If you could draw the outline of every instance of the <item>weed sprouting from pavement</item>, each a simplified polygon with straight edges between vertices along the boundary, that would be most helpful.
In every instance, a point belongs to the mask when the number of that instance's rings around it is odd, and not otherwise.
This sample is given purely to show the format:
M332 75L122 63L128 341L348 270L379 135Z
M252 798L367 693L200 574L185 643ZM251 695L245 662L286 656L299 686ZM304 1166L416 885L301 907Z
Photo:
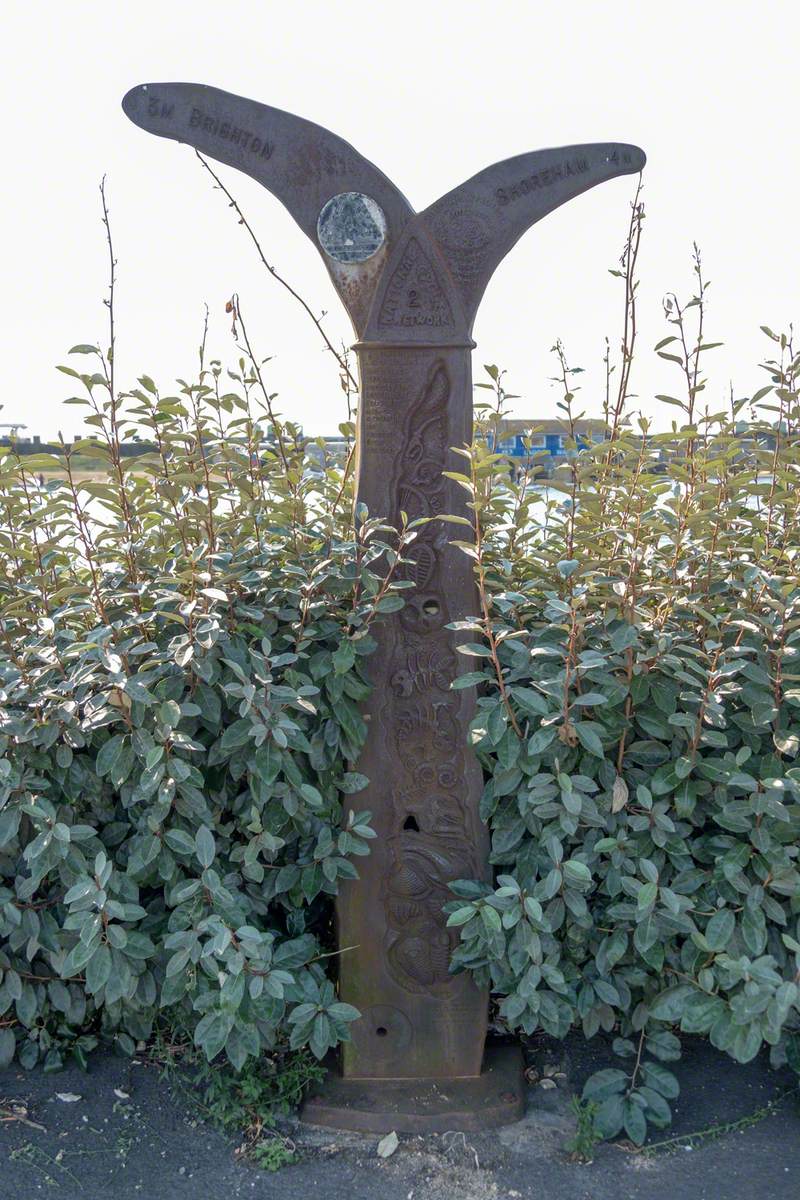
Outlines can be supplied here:
M580 1163L587 1164L593 1161L595 1148L603 1140L595 1128L595 1121L598 1105L591 1101L583 1101L575 1095L571 1100L570 1108L576 1120L576 1129L574 1135L564 1145L572 1160Z

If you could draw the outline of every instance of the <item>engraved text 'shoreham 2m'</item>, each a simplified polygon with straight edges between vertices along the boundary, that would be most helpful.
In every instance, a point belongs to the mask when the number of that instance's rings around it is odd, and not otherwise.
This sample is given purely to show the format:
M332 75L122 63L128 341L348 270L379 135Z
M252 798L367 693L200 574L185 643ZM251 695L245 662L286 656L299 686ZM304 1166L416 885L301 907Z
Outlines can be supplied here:
M127 116L144 130L185 143L253 177L279 198L319 251L356 330L361 386L357 442L357 494L371 513L396 523L401 509L411 518L441 513L465 513L464 492L441 472L462 469L451 449L472 441L471 331L478 305L495 267L530 226L561 204L603 181L642 170L646 156L635 146L612 143L578 145L527 153L488 167L417 214L391 181L338 136L302 118L204 85L168 83L137 86L122 101ZM337 902L340 945L357 947L340 958L340 997L362 1010L341 1060L344 1081L389 1080L436 1080L444 1091L481 1076L488 998L468 977L447 972L454 940L441 913L451 879L488 877L488 835L478 815L482 776L466 737L475 698L466 690L452 691L458 638L447 626L477 611L470 559L448 544L448 526L431 521L413 543L407 575L416 585L401 613L384 620L369 667L373 690L366 707L370 730L359 768L371 781L358 806L371 810L378 837L368 858L359 860L360 880L346 883ZM387 1128L421 1128L425 1121L397 1113ZM440 1118L444 1128L469 1127L472 1122L451 1112ZM501 1119L486 1096L477 1124ZM364 1115L352 1125L371 1127Z

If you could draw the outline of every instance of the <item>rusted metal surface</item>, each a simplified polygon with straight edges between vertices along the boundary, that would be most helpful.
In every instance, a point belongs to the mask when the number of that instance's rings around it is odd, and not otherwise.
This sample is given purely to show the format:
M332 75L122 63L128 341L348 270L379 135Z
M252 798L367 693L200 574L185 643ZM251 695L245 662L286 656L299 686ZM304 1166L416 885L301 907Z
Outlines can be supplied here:
M122 105L133 122L160 136L181 141L254 177L278 197L317 247L355 327L361 386L357 442L357 495L371 513L393 521L445 512L466 515L464 491L441 473L462 466L452 449L470 442L472 429L471 330L481 297L494 269L527 228L563 203L605 180L641 170L645 154L635 146L612 143L570 146L520 155L483 170L417 215L392 182L341 138L299 117L201 84L144 84L128 93ZM371 810L378 837L368 858L359 860L360 879L343 886L337 904L340 945L358 946L340 959L340 993L363 1012L342 1055L343 1086L357 1081L471 1081L473 1102L478 1103L489 997L467 977L447 970L454 939L440 911L453 878L489 878L487 833L477 814L483 778L466 736L475 698L469 690L450 690L457 668L459 635L446 626L477 611L469 558L450 545L448 525L432 521L414 543L407 575L416 585L404 609L383 623L369 668L373 689L366 707L370 730L359 768L371 781L358 806ZM448 1128L471 1128L467 1118L450 1111ZM510 1084L508 1106L515 1111L519 1090ZM372 1090L372 1116L386 1089ZM407 1096L422 1094L413 1082L407 1083Z
M322 1088L308 1096L303 1109L303 1119L315 1125L373 1133L443 1133L449 1131L476 1132L514 1122L523 1116L525 1091L522 1059L517 1045L488 1046L482 1072L478 1077L462 1079L430 1079L368 1081L343 1077L333 1069Z

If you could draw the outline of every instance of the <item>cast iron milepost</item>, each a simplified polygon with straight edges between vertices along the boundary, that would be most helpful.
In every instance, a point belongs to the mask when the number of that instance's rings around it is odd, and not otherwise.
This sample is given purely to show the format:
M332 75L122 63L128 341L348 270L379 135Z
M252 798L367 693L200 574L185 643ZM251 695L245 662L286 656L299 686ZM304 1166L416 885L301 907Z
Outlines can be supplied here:
M257 179L280 199L318 249L354 326L361 385L357 439L357 494L371 512L397 524L402 510L411 518L447 513L466 515L464 491L441 473L464 467L450 448L466 445L472 438L471 330L481 297L497 264L531 225L563 203L605 180L642 170L646 157L636 146L613 143L576 145L527 153L490 166L416 214L393 183L338 136L302 118L201 84L165 83L136 86L124 97L123 108L132 121L146 130L184 143ZM507 1051L484 1062L488 996L467 976L448 973L453 940L441 912L452 879L490 877L488 834L478 815L482 775L466 739L475 696L449 687L457 672L457 635L446 626L477 612L470 559L449 544L448 525L431 521L412 545L407 575L415 585L402 612L384 621L369 667L373 690L366 707L369 731L359 768L371 781L358 806L371 810L378 837L368 858L359 860L360 880L345 884L336 903L340 946L354 947L340 961L340 996L363 1013L342 1053L341 1072L306 1104L306 1119L336 1126L379 1131L469 1129L514 1119L522 1108L519 1058Z

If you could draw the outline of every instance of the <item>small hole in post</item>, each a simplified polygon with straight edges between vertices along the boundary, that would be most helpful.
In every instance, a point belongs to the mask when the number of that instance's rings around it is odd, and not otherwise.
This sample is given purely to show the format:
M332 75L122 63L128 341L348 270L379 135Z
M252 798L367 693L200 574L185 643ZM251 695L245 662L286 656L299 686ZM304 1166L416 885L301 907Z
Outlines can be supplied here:
M377 1036L384 1037L388 1035L388 1030L383 1026L378 1026L375 1031Z
M438 615L440 608L438 601L434 599L429 599L424 602L422 606L423 612L431 616Z
M403 825L403 830L419 832L419 826L417 820L413 815L409 815L406 819Z

